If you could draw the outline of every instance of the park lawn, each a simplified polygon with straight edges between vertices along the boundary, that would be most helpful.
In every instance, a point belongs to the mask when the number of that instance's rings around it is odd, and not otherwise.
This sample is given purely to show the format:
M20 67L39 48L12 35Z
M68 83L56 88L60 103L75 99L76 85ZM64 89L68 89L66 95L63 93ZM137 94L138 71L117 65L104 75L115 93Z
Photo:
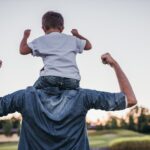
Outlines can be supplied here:
M121 137L128 137L126 138L135 137L140 137L138 138L146 136L150 137L150 134L149 136L147 135L141 134L133 131L121 129L117 130L117 129L115 130L106 130L92 131L88 131L89 139L90 143L90 147L96 148L107 147L110 143L112 140L117 139ZM17 147L18 143L7 143L3 144L0 144L0 150L17 150Z
M121 129L117 129L115 130L104 130L94 131L90 131L88 132L90 145L91 147L95 148L108 147L108 146L112 140L117 139L119 139L121 137L131 138L132 137L140 137L138 138L146 136L148 136L137 132L136 132L128 130ZM149 135L148 137L150 137Z
M15 143L12 142L10 143L1 143L0 146L0 150L17 150L18 144L19 143L13 142Z

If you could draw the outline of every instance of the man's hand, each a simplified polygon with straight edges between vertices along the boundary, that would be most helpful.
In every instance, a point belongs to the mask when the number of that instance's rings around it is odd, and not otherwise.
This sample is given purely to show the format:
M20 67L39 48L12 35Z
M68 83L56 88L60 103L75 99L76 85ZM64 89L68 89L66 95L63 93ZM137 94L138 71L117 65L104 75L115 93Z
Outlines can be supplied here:
M0 69L2 65L2 61L0 59Z
M134 92L128 79L125 74L122 70L118 63L117 64L116 60L108 53L104 54L101 57L102 61L104 64L108 64L112 67L114 68L117 78L119 83L120 89L124 94L125 92L125 94L127 98L127 107L131 107L135 105L137 102Z
M111 66L112 68L116 62L109 53L105 53L107 54L103 54L101 57L103 64L107 64Z
M77 36L79 35L79 33L77 29L72 29L71 31L72 35Z
M25 38L29 38L31 30L30 29L26 29L24 32L24 36Z

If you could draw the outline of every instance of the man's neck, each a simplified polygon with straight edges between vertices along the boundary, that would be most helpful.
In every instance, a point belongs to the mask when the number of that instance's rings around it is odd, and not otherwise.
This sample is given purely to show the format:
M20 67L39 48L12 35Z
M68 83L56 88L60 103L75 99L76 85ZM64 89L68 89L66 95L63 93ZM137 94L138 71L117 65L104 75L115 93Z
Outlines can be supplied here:
M57 32L61 33L59 29L51 28L49 30L45 31L45 34L48 34L53 32Z

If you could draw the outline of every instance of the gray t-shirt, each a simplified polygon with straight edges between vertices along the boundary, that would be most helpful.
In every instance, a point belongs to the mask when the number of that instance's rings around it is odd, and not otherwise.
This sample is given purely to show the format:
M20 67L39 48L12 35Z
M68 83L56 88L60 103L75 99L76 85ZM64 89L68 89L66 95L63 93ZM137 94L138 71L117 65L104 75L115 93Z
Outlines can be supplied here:
M44 69L41 70L40 75L43 76L58 76L62 77L71 78L75 79L80 80L81 77L80 76L79 70L76 63L76 54L78 53L82 53L84 49L86 42L85 40L82 40L74 36L68 35L61 33L57 32L53 32L49 34L47 34L36 39L29 43L28 42L28 46L32 49L33 56L38 56L42 57L44 65Z

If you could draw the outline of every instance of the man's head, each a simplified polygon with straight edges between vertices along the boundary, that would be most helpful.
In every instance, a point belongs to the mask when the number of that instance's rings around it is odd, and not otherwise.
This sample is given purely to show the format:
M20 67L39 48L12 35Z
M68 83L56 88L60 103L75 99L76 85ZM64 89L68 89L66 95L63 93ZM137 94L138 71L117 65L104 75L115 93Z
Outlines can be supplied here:
M52 11L49 11L45 13L42 18L42 27L45 32L51 29L58 29L61 33L63 31L64 27L64 21L63 17L60 13Z

